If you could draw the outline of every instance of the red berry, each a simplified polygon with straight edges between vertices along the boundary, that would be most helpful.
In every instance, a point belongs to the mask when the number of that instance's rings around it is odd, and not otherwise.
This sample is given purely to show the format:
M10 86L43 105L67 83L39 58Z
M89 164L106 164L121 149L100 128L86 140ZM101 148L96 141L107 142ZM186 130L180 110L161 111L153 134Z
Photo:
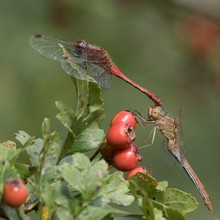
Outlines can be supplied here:
M116 151L116 149L110 145L108 145L106 146L100 150L100 152L103 157L106 161L112 161L114 154Z
M129 179L137 173L139 172L142 173L150 174L150 173L145 167L141 166L139 167L137 167L132 170L126 175L125 179L128 180Z
M28 191L26 186L23 181L24 180L18 179L10 179L5 182L3 190L3 199L6 204L14 208L19 208L27 199L28 195Z
M114 126L112 125L122 122L129 125L130 126L134 128L136 127L136 118L134 114L132 112L125 110L126 111L122 111L118 113L113 117L111 121L110 126Z
M138 145L132 144L131 146L137 157L138 162L142 161L142 155L141 157L140 152L137 146Z
M110 145L119 149L127 148L127 147L136 137L134 130L131 126L128 126L127 124L120 122L122 123L113 124L115 125L111 126L107 132L106 137L107 141Z
M113 159L113 163L115 168L121 171L129 171L137 167L139 160L139 158L134 149L132 144L130 147L116 152L114 155Z

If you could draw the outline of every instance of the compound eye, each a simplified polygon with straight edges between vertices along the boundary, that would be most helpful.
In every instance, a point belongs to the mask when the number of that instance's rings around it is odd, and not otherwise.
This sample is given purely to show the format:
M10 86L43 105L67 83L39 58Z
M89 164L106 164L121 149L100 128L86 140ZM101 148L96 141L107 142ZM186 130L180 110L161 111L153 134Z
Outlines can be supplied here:
M149 107L148 110L148 117L151 118L152 116L152 107Z
M152 115L153 120L154 119L158 119L160 114L160 108L155 107L153 110Z
M158 112L155 110L152 115L154 118L157 118Z

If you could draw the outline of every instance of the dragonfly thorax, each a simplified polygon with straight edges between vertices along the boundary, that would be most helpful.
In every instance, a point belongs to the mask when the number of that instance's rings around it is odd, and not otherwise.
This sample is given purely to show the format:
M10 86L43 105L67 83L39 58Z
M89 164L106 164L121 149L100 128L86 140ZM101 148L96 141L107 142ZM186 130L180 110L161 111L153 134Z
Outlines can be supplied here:
M82 55L84 53L86 53L84 52L88 49L88 45L89 45L87 41L85 40L78 40L74 43L74 47L75 51L78 55Z
M106 50L102 48L88 43L87 41L83 40L77 40L74 44L74 48L76 53L83 58L91 63L101 66L103 68L108 71L110 68L112 64L112 63L111 59Z

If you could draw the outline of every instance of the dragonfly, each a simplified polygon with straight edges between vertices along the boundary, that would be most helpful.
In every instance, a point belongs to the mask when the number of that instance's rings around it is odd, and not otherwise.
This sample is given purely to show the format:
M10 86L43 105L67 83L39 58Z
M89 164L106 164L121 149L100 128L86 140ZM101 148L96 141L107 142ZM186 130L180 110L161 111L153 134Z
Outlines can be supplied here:
M103 87L108 88L111 86L111 82L112 76L116 76L134 87L146 95L158 106L162 106L162 102L161 99L151 92L133 81L120 71L120 70L117 66L113 64L111 58L105 49L98 46L89 44L86 40L77 40L74 42L67 42L43 35L37 34L30 37L29 42L30 46L39 53L49 58L60 62L62 68L67 74L80 80L86 80L90 82L94 82L98 84Z
M170 153L181 166L188 175L198 190L202 197L207 208L212 212L213 210L211 199L204 186L196 174L187 160L185 154L184 148L184 144L180 137L181 137L181 125L179 117L175 119L168 115L166 113L162 108L161 106L152 106L154 107L149 107L147 113L148 113L148 117L146 121L147 124L154 124L155 126L155 131L153 135L153 140L155 135L156 129L158 129L162 134L165 138L167 143L166 144L168 152Z

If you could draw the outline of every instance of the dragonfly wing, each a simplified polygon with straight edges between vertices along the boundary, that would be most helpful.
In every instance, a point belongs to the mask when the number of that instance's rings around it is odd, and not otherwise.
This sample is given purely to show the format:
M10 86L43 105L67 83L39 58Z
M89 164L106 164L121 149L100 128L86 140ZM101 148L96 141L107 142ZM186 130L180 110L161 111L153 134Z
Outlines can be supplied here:
M92 81L92 79L90 80L88 80L86 68L85 70L83 63L78 63L76 64L75 60L74 62L69 59L65 57L64 57L62 61L61 62L61 66L62 68L67 74L80 80L83 80ZM94 80L93 81L94 83Z
M64 57L62 63L61 61L61 65L64 71L68 73L70 75L78 79L82 80L86 80L90 82L94 82L106 88L109 88L111 85L111 78L112 76L105 71L104 68L103 68L84 59L79 58L70 56L68 54L68 57Z
M47 36L42 35L38 34L40 35L35 35L30 38L29 41L30 46L39 53L51 59L57 60L58 61L62 61L64 56L66 56L65 53L66 51L69 54L78 56L74 53L74 43L72 42L67 42L55 39Z
M101 86L106 88L110 88L111 87L112 75L107 73L103 67L102 69L102 67L95 64L91 64L91 62L88 66L87 71L87 75L92 78Z
M185 155L186 151L185 153L185 147L183 142L178 138L177 138L175 143L173 147L168 148L168 149L171 154L178 162L182 167L183 165L186 157Z
M91 82L95 82L104 87L109 88L111 85L111 80L112 76L106 72L104 68L97 64L102 60L102 57L88 57L88 54L77 55L74 49L74 42L67 42L39 34L32 36L29 40L30 46L35 50L41 54L47 57L61 62L62 67L65 72L74 77L81 80L86 80Z
M164 140L161 146L161 151L163 158L170 166L179 165L183 166L184 162L186 157L185 146L183 142L177 138L176 142L174 146L169 148L168 146L168 142Z
M169 166L175 166L179 165L179 164L172 154L170 154L172 153L168 151L167 145L167 141L165 140L164 139L161 145L161 154L163 158L167 163Z
M178 130L178 134L181 136L183 136L182 121L182 113L183 111L182 106L179 112L179 114L175 120L175 124Z

